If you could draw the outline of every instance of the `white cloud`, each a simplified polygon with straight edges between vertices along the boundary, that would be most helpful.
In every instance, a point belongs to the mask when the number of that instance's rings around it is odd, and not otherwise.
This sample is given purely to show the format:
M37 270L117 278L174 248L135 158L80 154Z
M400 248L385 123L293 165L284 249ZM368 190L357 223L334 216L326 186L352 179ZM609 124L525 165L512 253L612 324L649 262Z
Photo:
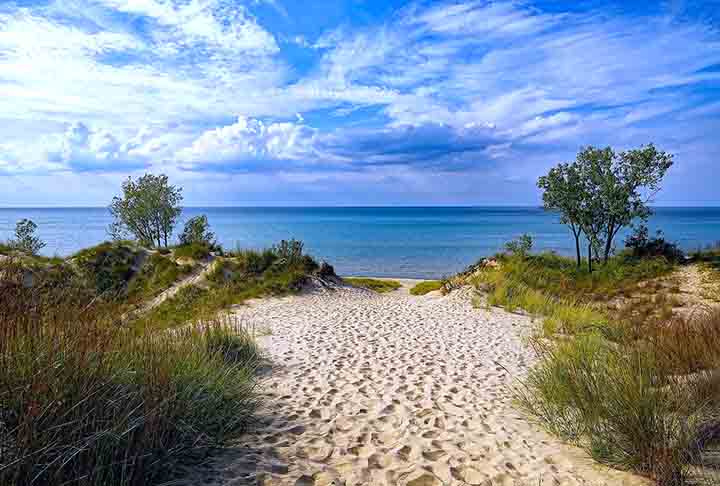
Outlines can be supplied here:
M250 18L241 6L228 7L225 3L213 0L192 0L188 2L181 2L174 0L96 0L102 4L121 12L144 16L154 19L162 26L170 27L170 30L158 32L158 38L166 43L172 42L176 48L190 47L198 43L207 43L218 48L236 51L264 52L275 53L278 49L275 38Z
M242 116L233 124L206 131L195 140L192 145L179 151L174 158L183 163L189 163L191 168L207 164L240 164L245 161L298 160L314 158L315 154L314 147L315 131L300 123L285 122L265 124L263 121Z
M274 0L227 1L223 0L49 0L48 5L23 8L0 6L0 109L5 127L0 154L1 171L120 170L151 163L170 171L174 164L195 170L219 171L243 166L260 171L266 165L296 173L342 166L351 171L369 171L385 163L394 167L474 168L491 158L499 170L520 171L511 161L528 156L527 150L570 155L580 144L654 142L697 154L697 134L709 132L720 113L716 93L704 88L720 79L720 35L713 27L688 19L661 17L625 17L606 13L550 14L525 2L456 1L419 3L400 11L381 24L330 29L313 44L302 35L272 31L252 14L261 3L285 16L281 2ZM303 65L293 66L285 51L298 52L292 43L315 49L303 51ZM218 126L241 113L237 123L208 130L207 126Z

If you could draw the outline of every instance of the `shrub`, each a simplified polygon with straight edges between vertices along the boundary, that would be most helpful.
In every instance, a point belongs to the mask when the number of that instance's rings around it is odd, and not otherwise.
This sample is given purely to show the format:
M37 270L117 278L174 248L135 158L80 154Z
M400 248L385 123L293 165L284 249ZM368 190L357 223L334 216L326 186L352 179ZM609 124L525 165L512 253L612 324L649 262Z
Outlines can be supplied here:
M334 267L327 262L323 261L318 268L317 272L319 276L324 278L333 277L337 277Z
M47 245L40 238L35 235L38 226L32 221L27 219L23 219L17 222L15 232L15 239L10 242L10 247L29 255L35 255Z
M443 288L443 283L440 281L425 281L419 283L410 289L410 295L424 295L430 292L440 290Z
M297 263L303 256L304 243L301 241L293 239L289 240L283 240L277 245L273 246L272 250L276 256L283 264L290 265Z
M656 236L650 238L648 235L648 229L646 225L641 225L634 228L634 232L625 240L625 246L629 251L631 256L635 258L660 257L664 257L669 261L677 263L684 259L684 253L676 244L668 242L664 239L662 231L657 231Z
M530 253L532 249L533 245L533 239L531 235L527 234L522 234L518 239L509 241L505 245L505 250L512 255L517 255L524 256Z
M137 249L120 242L106 242L97 246L80 251L73 258L91 286L99 294L110 298L119 296L126 290L128 283L135 272L134 266L140 253Z
M30 288L22 285L22 275L17 268L4 267L0 291L0 483L9 486L36 484L126 485L147 484L159 481L169 462L236 438L246 429L256 403L253 391L256 351L250 337L239 329L237 337L221 322L210 322L201 327L186 327L179 331L136 334L116 323L117 311L113 304L94 301L66 286L37 285Z
M275 263L278 257L272 249L268 249L261 251L239 249L232 254L238 261L239 265L243 268L244 272L248 274L257 276L263 273Z
M215 245L215 235L210 230L207 216L201 215L189 219L185 224L183 231L180 236L180 241L181 245L201 244L211 248Z
M207 258L211 255L212 248L206 244L201 242L195 242L188 244L182 245L174 248L173 253L176 258L183 258L195 260L202 260Z

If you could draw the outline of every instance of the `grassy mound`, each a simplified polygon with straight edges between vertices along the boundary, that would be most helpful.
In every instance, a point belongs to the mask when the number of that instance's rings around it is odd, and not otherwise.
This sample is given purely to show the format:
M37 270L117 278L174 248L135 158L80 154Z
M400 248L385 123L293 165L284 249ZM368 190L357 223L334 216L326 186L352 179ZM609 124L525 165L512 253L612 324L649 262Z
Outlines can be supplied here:
M183 288L174 296L161 304L139 319L134 325L139 328L171 328L202 319L206 319L233 305L241 303L248 299L269 295L284 295L299 290L310 275L320 275L324 268L308 255L300 254L289 256L272 249L261 251L245 250L232 253L216 260L212 271L203 286L191 285Z
M668 274L675 267L663 258L634 259L619 255L592 274L576 268L574 262L554 255L517 255L498 257L499 265L482 269L474 275L474 283L487 297L488 304L526 312L541 318L541 331L531 339L540 360L516 395L520 405L533 417L552 432L582 447L595 459L611 466L634 471L652 478L662 485L685 485L691 465L699 459L709 439L720 427L720 381L716 372L720 364L720 312L700 314L689 320L656 311L670 301L663 286L645 282ZM613 305L614 300L631 298L635 292L655 293L644 298L650 311L631 314Z
M439 290L443 289L443 282L439 281L425 281L419 283L410 289L410 295L424 295L430 292Z
M384 293L397 290L403 286L400 282L393 280L384 280L368 278L344 278L343 280L350 285L374 291L380 293Z
M119 325L116 303L93 299L80 287L69 285L45 285L40 278L31 288L22 284L23 269L10 264L3 266L0 293L0 483L9 486L33 484L129 485L157 483L169 462L235 438L245 430L256 402L254 392L254 369L259 358L251 337L241 329L232 329L222 322L213 321L172 333L144 331L141 335Z

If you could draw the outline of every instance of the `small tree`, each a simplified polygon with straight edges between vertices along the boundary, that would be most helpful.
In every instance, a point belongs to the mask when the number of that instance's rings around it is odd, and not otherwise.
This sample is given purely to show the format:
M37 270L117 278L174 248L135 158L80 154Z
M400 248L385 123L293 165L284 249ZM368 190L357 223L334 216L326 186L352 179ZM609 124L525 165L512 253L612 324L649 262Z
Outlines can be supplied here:
M182 233L180 236L180 242L182 245L201 244L211 247L215 245L215 235L210 230L209 223L206 215L201 215L191 218L186 222Z
M506 251L514 255L518 255L524 258L526 256L530 253L533 247L533 239L531 235L527 234L522 234L518 239L512 240L506 243L505 246Z
M46 246L45 242L35 235L38 226L32 221L28 219L22 219L16 223L15 238L12 242L12 245L19 250L31 255L36 255L40 250Z
M607 262L613 247L614 239L621 230L637 220L646 221L652 213L648 205L660 189L660 184L667 171L673 164L672 155L657 150L653 144L617 154L610 147L600 150L589 146L578 155L578 163L580 163L589 204L594 204L597 208L594 214L594 232L588 235L593 238L595 243L601 245L603 261Z
M538 181L538 187L543 190L543 201L545 209L559 211L561 223L568 225L573 233L575 244L577 267L581 266L581 259L580 238L582 234L583 210L584 195L579 172L575 165L561 163L557 167L552 168L546 176L542 176Z
M163 245L167 247L169 238L172 233L176 221L181 212L180 204L182 200L182 189L169 184L167 175L158 175L147 174L135 181L129 178L122 185L123 195L114 197L109 209L115 220L110 226L109 231L113 237L118 238L125 234L130 233L143 244L151 247Z
M572 164L560 164L538 180L538 185L543 191L543 201L546 209L556 210L561 213L561 222L570 226L575 238L577 262L580 266L580 235L584 234L588 242L588 267L591 272L593 256L607 261L612 250L614 240L618 233L637 219L645 222L651 213L648 204L659 190L661 180L672 165L672 155L658 151L652 144L639 149L616 153L609 147L601 149L590 146L582 149Z

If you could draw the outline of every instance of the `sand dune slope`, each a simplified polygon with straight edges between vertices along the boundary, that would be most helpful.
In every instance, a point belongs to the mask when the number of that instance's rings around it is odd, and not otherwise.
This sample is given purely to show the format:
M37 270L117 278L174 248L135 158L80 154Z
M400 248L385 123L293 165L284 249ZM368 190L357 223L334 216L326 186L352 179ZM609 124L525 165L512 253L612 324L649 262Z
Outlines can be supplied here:
M521 342L532 326L528 318L500 311L473 309L468 291L458 291L448 296L413 297L402 291L384 295L355 289L344 290L262 301L236 311L240 320L273 333L263 339L263 346L275 364L261 385L268 404L261 412L261 421L247 439L211 464L202 484L343 485L390 485L433 486L437 485L644 484L638 477L597 467L579 451L563 445L523 419L513 408L508 388L532 366L532 353Z

